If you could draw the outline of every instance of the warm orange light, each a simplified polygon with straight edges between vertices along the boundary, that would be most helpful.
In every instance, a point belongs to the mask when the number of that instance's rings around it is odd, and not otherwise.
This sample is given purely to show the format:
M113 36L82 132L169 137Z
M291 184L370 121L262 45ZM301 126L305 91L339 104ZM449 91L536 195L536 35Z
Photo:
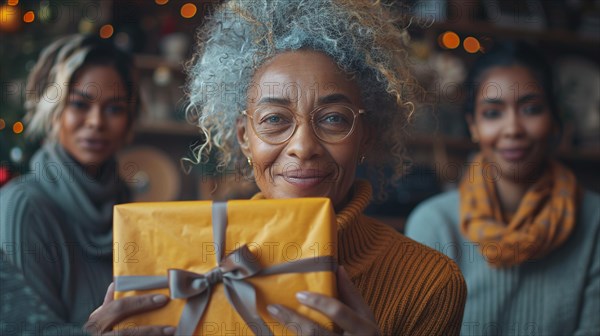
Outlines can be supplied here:
M23 16L23 21L26 23L30 23L34 21L35 19L35 13L32 11L27 11Z
M7 5L12 6L17 6L19 2L19 0L8 0Z
M23 132L24 128L23 124L20 122L15 122L13 125L13 131L15 134L19 134Z
M457 48L460 44L460 37L455 33L450 31L448 31L442 34L442 46L448 49L453 49Z
M2 5L4 6L0 6L0 31L9 32L13 32L19 29L20 23L20 19L21 15L18 7L6 6Z
M5 128L6 124L3 118L2 120L0 117L0 130L3 130Z
M475 53L479 51L481 47L480 43L476 38L472 37L467 37L463 42L463 46L465 50L469 53Z
M169 0L155 0L155 3L159 5L163 5L167 4Z
M104 25L100 28L99 34L101 38L106 39L110 38L113 34L114 33L114 29L112 25L108 24Z
M180 13L183 18L187 18L188 19L194 17L197 11L197 8L194 4L190 3L185 3L181 8Z

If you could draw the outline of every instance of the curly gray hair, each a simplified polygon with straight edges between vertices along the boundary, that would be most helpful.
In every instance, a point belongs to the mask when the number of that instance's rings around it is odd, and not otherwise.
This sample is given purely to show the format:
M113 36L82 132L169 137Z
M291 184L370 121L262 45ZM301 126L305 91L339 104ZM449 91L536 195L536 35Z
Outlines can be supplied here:
M382 185L396 180L403 174L405 154L404 140L405 128L414 107L407 100L407 89L412 79L406 65L407 48L404 42L408 36L405 30L399 28L389 9L378 1L360 0L233 0L222 5L198 32L198 49L187 67L188 79L186 91L189 101L186 111L189 119L199 126L205 140L194 149L193 163L208 162L211 153L216 154L217 168L224 169L231 166L241 169L245 160L236 140L236 121L246 104L246 91L256 70L269 59L282 52L303 49L310 49L322 52L333 58L341 69L355 77L361 90L361 99L368 113L366 120L376 131L373 147L367 159L370 174L374 173ZM383 169L392 166L394 174L386 179Z

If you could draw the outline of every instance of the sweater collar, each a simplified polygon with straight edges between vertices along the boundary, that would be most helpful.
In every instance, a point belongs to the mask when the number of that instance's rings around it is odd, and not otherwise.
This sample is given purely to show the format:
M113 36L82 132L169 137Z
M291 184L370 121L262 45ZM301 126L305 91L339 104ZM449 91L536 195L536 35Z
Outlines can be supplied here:
M363 180L357 180L351 190L352 194L349 202L342 210L336 213L337 228L338 236L338 256L340 264L345 266L349 273L353 274L360 269L354 270L352 265L360 267L370 255L375 255L373 252L383 245L383 240L387 239L378 234L378 230L370 221L364 220L363 212L370 202L372 194L372 188L370 182ZM254 200L265 199L262 193L257 193L250 199Z
M125 202L129 200L129 194L125 184L119 177L116 161L112 158L107 161L99 171L99 175L95 177L90 176L66 151L63 147L56 143L47 143L34 156L31 161L32 171L42 172L42 177L37 179L41 188L50 196L57 206L73 220L73 230L78 239L85 247L112 249L112 213L114 204Z

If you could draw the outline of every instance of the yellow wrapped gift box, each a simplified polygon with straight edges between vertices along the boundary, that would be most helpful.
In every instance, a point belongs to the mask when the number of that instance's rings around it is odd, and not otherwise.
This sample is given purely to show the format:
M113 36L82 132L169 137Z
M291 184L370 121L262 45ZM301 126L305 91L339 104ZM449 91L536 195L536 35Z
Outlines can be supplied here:
M302 198L280 200L238 200L221 203L198 201L123 204L114 207L114 270L116 289L115 298L150 293L160 293L171 296L172 300L163 308L133 317L121 324L120 328L147 325L176 325L179 334L210 335L236 334L245 335L269 332L276 334L289 334L296 330L295 326L285 326L272 319L266 310L267 304L276 303L285 305L331 329L333 324L324 316L299 304L294 293L305 290L336 296L335 280L336 230L335 217L329 198ZM201 314L191 313L198 311L199 307L203 308Z

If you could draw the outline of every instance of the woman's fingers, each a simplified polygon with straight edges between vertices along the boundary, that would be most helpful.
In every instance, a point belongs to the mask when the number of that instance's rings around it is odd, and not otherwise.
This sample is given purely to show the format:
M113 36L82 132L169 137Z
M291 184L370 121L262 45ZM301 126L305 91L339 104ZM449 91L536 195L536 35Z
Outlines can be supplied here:
M107 289L103 303L103 305L107 304L112 301L114 301L114 297L115 287L114 282L111 282L111 283Z
M330 318L336 325L349 334L364 335L377 335L377 327L373 321L367 316L362 315L345 304L338 300L321 294L309 292L300 292L296 295L299 302L324 314Z
M378 327L375 321L374 316L370 309L356 288L352 283L344 269L340 267L337 274L338 280L338 288L340 296L339 300L331 297L316 293L310 292L298 292L296 296L299 302L326 315L339 327L344 330L344 334L355 335L378 335ZM297 324L301 328L302 332L310 335L317 334L332 334L314 322L299 314L281 305L273 305L268 307L271 314L283 323Z
M96 308L90 315L87 320L91 320L93 315L108 303L114 300L114 282L111 282L107 288L107 291L104 298L103 303L100 307Z
M92 333L103 333L111 330L114 326L130 316L157 309L164 306L169 300L167 296L160 294L147 294L143 295L128 297L117 300L113 300L102 306L93 313L84 327L85 330Z
M285 326L286 330L293 332L298 335L334 335L333 333L319 325L313 321L284 306L277 304L267 306L267 309L272 316Z

